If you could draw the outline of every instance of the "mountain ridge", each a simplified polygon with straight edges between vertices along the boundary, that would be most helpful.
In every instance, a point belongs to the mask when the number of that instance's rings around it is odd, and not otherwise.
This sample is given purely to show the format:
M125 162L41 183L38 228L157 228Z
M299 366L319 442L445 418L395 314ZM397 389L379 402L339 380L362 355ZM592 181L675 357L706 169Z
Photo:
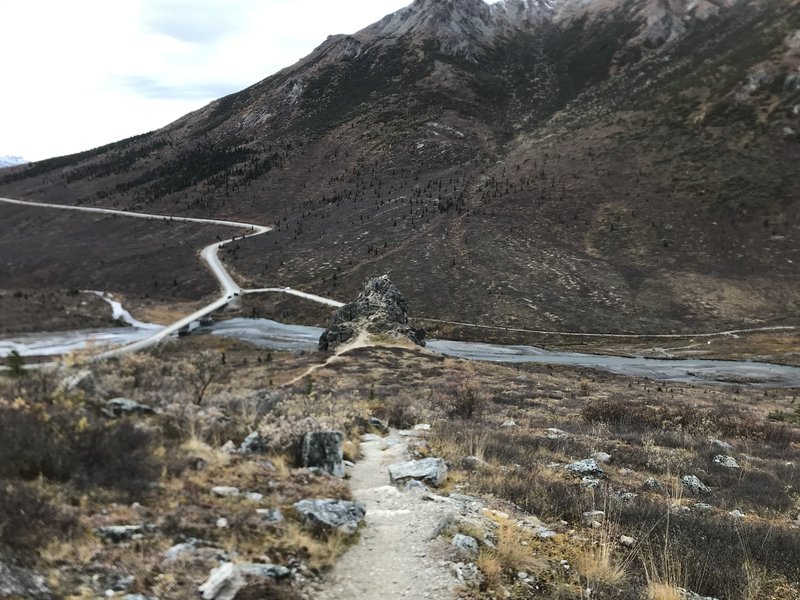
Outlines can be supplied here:
M800 255L791 242L800 229L799 185L791 165L800 158L800 13L797 2L767 0L683 3L642 0L490 5L464 0L446 7L458 27L447 21L442 38L435 18L443 13L432 2L418 2L354 34L331 37L304 59L243 91L218 100L158 131L76 156L41 162L0 178L0 194L129 209L260 220L276 226L268 240L244 242L227 259L244 280L287 285L325 295L351 294L371 275L389 273L423 317L539 328L630 331L681 330L786 320L800 309ZM554 12L540 22L521 18L519 27L497 29L488 38L472 21L536 6ZM294 305L282 304L287 317L325 321Z

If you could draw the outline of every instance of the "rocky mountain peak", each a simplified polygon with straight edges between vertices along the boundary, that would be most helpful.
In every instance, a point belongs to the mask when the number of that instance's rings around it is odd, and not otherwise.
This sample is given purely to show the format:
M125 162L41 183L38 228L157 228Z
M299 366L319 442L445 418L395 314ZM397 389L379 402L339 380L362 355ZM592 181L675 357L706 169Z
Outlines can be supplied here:
M420 42L432 40L438 42L440 51L447 54L475 60L485 47L492 45L498 36L511 30L540 23L554 13L554 0L502 0L491 5L483 0L415 0L412 4L388 16L360 33L380 38L396 38L410 36Z

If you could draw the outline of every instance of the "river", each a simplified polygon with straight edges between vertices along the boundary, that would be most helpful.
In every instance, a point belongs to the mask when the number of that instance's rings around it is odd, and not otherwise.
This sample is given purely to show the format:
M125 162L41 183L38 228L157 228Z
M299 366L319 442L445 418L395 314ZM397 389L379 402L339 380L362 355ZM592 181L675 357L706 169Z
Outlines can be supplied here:
M746 384L783 388L800 387L800 367L796 367L746 361L731 361L658 359L597 355L555 351L520 345L513 346L433 339L429 341L427 348L432 352L470 360L520 364L535 363L595 369L626 376L645 378L666 382L705 384ZM152 335L155 325L138 322L131 318L137 326L52 333L21 334L0 341L0 356L15 350L24 356L54 356L91 347L112 347L133 343ZM322 328L285 324L265 319L251 319L235 318L192 329L192 335L214 335L242 340L264 349L278 351L315 351ZM115 313L122 307L114 306Z

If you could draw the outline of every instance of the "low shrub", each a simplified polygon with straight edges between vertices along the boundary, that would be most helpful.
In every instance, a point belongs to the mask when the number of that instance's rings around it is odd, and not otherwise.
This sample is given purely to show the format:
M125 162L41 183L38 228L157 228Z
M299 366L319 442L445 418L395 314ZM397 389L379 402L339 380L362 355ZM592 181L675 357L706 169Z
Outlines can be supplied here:
M77 518L55 506L45 497L30 485L20 481L14 482L0 479L0 544L22 552L34 551L45 545L54 538L62 538L71 536L77 531L78 525Z
M0 406L0 474L2 478L29 480L42 476L51 480L70 481L82 487L97 485L122 491L130 495L140 495L146 491L149 482L158 476L161 466L154 453L158 441L156 433L141 428L126 420L106 425L102 420L70 411L68 407L55 404L45 407L30 407L24 404Z

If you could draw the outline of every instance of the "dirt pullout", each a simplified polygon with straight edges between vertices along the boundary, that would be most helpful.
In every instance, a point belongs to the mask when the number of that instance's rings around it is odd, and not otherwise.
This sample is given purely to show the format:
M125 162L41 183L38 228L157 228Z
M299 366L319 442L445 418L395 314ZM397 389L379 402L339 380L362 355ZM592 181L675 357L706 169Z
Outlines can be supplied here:
M350 484L354 497L365 504L367 508L365 523L359 543L345 554L319 589L312 591L315 600L385 600L389 598L432 598L444 600L457 598L453 589L456 583L441 555L445 552L435 540L438 526L456 511L453 506L425 500L420 493L402 491L389 484L388 465L407 459L408 437L399 432L393 432L384 439L370 435L364 436L361 446L363 457L353 470Z

